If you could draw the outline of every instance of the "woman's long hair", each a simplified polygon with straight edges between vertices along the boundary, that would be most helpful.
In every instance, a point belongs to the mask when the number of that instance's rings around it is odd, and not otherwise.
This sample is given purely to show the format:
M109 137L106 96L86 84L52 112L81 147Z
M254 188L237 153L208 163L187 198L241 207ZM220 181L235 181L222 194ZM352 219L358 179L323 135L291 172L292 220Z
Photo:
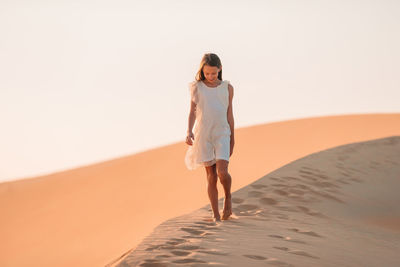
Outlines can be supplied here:
M199 81L205 80L205 78L203 70L204 65L212 66L220 68L222 65L220 59L216 54L212 53L205 53L201 61L199 69L196 75L196 80ZM222 81L222 69L221 69L218 74L218 79Z

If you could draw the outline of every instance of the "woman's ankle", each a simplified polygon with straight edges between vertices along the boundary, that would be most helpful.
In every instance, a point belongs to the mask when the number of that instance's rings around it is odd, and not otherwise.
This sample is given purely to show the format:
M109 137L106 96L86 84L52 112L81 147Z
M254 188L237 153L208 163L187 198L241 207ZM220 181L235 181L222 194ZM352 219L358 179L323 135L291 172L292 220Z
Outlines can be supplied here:
M213 217L213 220L216 221L221 221L221 217Z

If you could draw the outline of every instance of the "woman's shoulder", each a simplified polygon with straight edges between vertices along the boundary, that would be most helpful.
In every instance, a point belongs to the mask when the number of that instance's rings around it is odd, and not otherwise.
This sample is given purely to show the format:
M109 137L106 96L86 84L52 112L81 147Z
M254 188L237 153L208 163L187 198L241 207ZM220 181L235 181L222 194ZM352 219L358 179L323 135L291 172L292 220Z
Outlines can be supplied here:
M194 84L192 85L197 84L201 81L199 81L197 80L193 80L188 83L190 84Z
M195 80L193 81L192 81L188 83L188 87L190 91L192 94L198 91L198 82L199 81Z
M195 80L188 83L188 84L190 88L194 87L198 87L197 86L199 82L200 81Z
M231 80L224 80L225 84L229 86L227 87L233 87L230 81Z

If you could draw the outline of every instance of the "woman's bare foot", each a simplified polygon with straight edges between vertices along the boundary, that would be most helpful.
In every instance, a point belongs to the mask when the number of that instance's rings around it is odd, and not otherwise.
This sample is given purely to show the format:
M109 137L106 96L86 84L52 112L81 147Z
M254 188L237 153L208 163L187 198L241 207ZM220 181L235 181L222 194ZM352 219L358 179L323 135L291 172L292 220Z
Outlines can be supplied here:
M231 196L227 197L225 197L224 204L223 214L222 218L223 220L227 220L232 213L231 207L232 205L231 200Z
M213 217L214 222L220 222L221 221L221 217L218 213L218 215Z

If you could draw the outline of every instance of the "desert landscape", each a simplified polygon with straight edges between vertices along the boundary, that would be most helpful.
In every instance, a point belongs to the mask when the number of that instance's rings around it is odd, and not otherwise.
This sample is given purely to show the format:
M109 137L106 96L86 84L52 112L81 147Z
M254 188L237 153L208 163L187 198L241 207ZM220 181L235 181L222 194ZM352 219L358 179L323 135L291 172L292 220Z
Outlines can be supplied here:
M182 142L125 157L48 175L0 183L0 211L3 217L0 229L3 239L0 260L1 266L77 266L107 266L129 264L136 261L143 266L163 266L159 264L178 264L182 266L210 263L226 264L247 262L248 266L271 263L280 266L304 266L323 263L333 266L346 259L349 266L359 266L373 255L366 266L376 266L380 262L387 266L398 263L395 253L399 239L397 196L391 191L398 188L399 158L400 114L359 114L298 119L235 129L236 143L229 168L233 180L234 214L231 219L217 226L206 220L209 216L205 172L201 169L190 171L186 169L183 161L187 146ZM172 242L166 250L156 248L164 242ZM219 183L219 191L222 197L222 188ZM165 234L165 224L170 231Z

